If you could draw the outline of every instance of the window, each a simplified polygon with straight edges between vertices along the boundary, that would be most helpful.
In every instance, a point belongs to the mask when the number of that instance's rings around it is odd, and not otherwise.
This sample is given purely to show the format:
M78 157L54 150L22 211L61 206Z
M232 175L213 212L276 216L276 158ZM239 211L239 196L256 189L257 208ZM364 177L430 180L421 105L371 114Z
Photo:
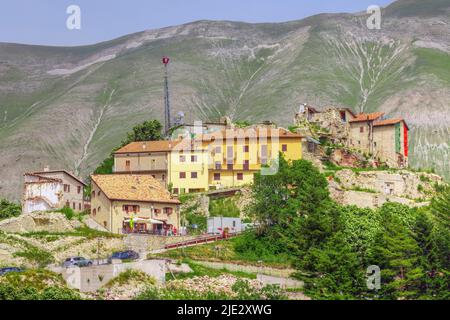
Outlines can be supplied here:
M197 172L191 172L191 177L192 179L196 179L197 177Z
M167 207L166 206L163 210L164 214L168 214L169 215L173 213L173 208Z
M221 176L220 173L214 173L214 181L220 181L221 180Z
M78 186L77 189L77 193L80 194L81 192L81 186Z
M100 214L101 209L100 205L97 210Z
M231 224L233 224L233 228L237 227L236 226L236 221L232 221L234 222Z
M179 156L179 161L181 162L185 162L186 160L186 156L182 155Z
M283 144L282 146L282 150L283 152L287 152L287 147L288 149L287 144Z
M173 193L175 194L179 194L179 189L177 188L173 188Z
M92 211L92 215L95 216L96 216L97 211L95 210L97 209L93 209Z
M341 119L342 122L346 122L346 112L344 111L340 111L340 115Z
M152 175L153 178L156 179L156 175Z
M215 147L215 153L221 153L221 148L222 147L219 146Z
M221 162L216 162L215 165L215 169L217 170L221 170L222 169L222 165Z
M378 143L374 142L374 146L376 149L377 144Z
M196 155L192 155L191 158L191 162L195 163L196 161L197 163L197 156Z
M185 179L186 177L186 172L180 172L179 175L180 179Z
M363 133L364 131L364 127L360 127L360 133Z
M161 209L154 209L154 213L156 214L160 214L161 213Z
M227 170L232 171L233 169L233 164L227 164Z
M94 192L96 191L92 191L92 198L95 198L96 193Z
M242 181L243 179L243 173L238 173L237 176L237 180Z
M79 211L83 210L82 209L82 206L80 202L78 206Z
M76 207L76 203L74 201L72 204L72 207L75 211Z
M64 192L70 192L70 185L68 184L64 184Z
M97 196L100 196L101 192L100 189L97 193Z
M132 212L136 213L140 211L140 206L136 205L123 205L122 209L127 213ZM98 211L99 213L101 208L99 206Z
M162 181L165 181L165 174L163 174L162 177Z
M233 158L234 154L233 156L233 148L232 146L228 146L227 149L227 158L230 159L228 158Z
M130 160L126 160L126 165L125 163L126 167L126 170L130 170L131 163Z
M248 145L244 145L243 148L243 152L248 153L249 151L249 146Z
M243 170L244 169L246 171L250 170L249 169L249 160L244 160Z
M105 221L103 222L105 229L107 226L107 221Z

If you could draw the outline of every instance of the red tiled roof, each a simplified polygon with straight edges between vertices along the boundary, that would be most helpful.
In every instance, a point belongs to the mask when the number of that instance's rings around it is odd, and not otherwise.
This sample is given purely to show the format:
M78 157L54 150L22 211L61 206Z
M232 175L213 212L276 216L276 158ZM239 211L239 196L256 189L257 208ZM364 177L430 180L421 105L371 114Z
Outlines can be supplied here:
M113 153L116 154L137 153L160 152L169 152L179 141L158 140L160 141L151 141L133 142L121 148Z
M403 122L408 129L409 129L408 126L404 120L400 118L395 118L397 119L389 119L376 121L374 122L374 126L379 126L394 125L398 123Z
M369 121L373 121L378 119L384 115L384 113L382 112L376 112L374 113L363 113L357 114L355 118L350 120L350 122L358 122Z
M161 183L154 178L148 175L118 175L112 174L110 175L91 175L92 180L104 193L108 199L113 200L135 201L144 202L152 202L165 203L180 204L179 200L173 198L168 190L165 189Z

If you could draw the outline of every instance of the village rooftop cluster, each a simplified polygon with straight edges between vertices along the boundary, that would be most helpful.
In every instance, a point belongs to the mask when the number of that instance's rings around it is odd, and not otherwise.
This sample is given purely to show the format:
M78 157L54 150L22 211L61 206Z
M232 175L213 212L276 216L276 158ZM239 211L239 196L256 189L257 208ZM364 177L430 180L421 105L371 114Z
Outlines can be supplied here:
M89 210L91 217L108 232L119 234L137 232L157 234L166 236L179 235L183 229L180 219L180 203L178 196L183 194L227 190L251 184L255 174L274 165L280 153L288 161L298 160L315 153L319 144L335 144L368 155L372 166L386 165L396 168L408 167L408 127L404 119L387 119L383 113L364 113L356 114L347 108L329 108L323 112L303 103L295 116L295 126L289 130L268 122L253 125L243 128L236 127L227 117L218 121L197 125L181 124L167 140L133 142L114 152L113 175L91 175L91 192L89 197L84 197L84 191L87 186L82 180L66 170L51 170L47 167L43 171L24 174L23 212L45 211L69 207L76 211ZM267 174L275 172L268 170Z

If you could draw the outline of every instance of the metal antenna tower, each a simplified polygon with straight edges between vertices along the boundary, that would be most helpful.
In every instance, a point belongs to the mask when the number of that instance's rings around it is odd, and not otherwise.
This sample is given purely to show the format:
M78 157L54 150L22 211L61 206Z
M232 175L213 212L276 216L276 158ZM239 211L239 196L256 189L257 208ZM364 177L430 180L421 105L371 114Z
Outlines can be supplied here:
M165 56L162 59L165 69L165 90L164 88L165 94L164 100L165 104L165 110L164 108L165 116L165 134L167 135L169 131L171 128L171 118L170 103L169 94L168 73L168 65L170 61L169 57Z

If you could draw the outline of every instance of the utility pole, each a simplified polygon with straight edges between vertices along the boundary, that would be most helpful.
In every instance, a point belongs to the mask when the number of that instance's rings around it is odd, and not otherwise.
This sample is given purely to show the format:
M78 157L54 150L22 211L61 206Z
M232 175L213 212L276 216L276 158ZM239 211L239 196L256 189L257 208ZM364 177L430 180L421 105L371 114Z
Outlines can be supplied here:
M165 105L165 110L164 108L165 116L165 134L168 135L169 131L171 128L171 120L170 103L169 94L168 73L168 65L170 61L169 57L165 56L162 59L165 69L165 88L164 86L165 95L164 99Z

